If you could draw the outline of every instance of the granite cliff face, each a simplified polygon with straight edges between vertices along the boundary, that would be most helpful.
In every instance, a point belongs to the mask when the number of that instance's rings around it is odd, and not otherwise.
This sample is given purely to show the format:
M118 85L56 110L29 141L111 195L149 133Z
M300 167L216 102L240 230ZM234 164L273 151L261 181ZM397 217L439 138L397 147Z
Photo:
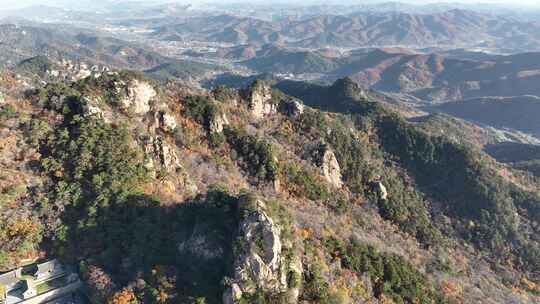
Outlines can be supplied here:
M288 303L295 303L298 297L298 290L296 286L289 286L288 276L300 277L302 273L301 262L296 258L291 257L292 251L283 244L281 240L282 231L279 225L267 215L265 204L259 200L251 200L244 198L240 203L240 209L244 213L239 225L238 236L236 240L239 247L234 262L234 275L229 287L223 295L223 304L233 304L252 299L260 291L270 295L276 295L288 293ZM251 209L245 205L250 205Z
M284 99L280 101L279 106L279 111L284 114L293 117L298 117L302 114L303 114L305 108L304 104L300 101L296 99Z

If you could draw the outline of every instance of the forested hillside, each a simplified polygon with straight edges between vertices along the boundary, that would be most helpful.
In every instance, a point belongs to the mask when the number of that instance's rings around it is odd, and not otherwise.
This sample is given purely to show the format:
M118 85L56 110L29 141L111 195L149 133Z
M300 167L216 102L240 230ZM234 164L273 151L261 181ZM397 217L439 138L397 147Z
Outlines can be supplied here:
M78 266L91 300L96 303L115 303L126 298L139 303L478 303L486 301L510 303L531 303L540 301L539 194L540 186L533 176L500 163L473 146L427 131L420 125L411 124L374 95L361 90L351 79L342 79L327 87L295 82L281 82L272 87L269 82L258 80L239 90L221 86L210 90L190 87L178 82L157 83L135 72L109 72L75 81L52 82L33 88L26 87L9 72L3 72L0 87L4 93L0 111L0 269L9 270L30 257L54 257Z

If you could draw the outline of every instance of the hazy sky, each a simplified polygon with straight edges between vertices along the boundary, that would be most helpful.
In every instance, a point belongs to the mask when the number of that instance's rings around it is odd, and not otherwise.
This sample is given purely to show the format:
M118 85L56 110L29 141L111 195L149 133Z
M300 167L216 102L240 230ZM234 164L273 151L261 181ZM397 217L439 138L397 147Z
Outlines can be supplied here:
M106 0L0 0L0 9L6 9L40 4L41 5L57 5L68 4L72 5L78 3L78 4L103 2ZM510 6L517 6L521 5L525 6L536 5L540 7L540 0L476 0L478 1L470 0L397 0L400 2L416 4L457 2L470 4L475 3L487 3L506 4ZM262 2L266 3L277 2L289 2L291 1L279 0L190 0L135 0L133 1L156 2L172 2L195 3L203 3L214 2L218 3L229 2ZM362 3L388 2L393 0L311 0L296 0L295 3L304 3L308 4L317 3L325 3L342 4L353 3L357 4ZM108 2L112 2L115 0L108 0Z

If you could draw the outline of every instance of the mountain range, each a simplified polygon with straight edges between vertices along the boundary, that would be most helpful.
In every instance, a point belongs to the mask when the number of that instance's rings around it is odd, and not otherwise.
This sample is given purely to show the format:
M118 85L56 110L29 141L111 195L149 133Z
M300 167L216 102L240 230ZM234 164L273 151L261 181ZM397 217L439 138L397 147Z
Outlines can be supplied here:
M0 24L0 66L7 67L17 67L16 71L21 71L20 63L24 63L23 71L30 69L33 74L40 70L59 71L63 69L61 62L67 60L77 63L82 63L89 66L96 65L106 66L110 68L121 67L134 70L145 71L160 80L175 78L180 79L198 79L227 69L217 65L206 64L194 61L176 59L162 55L155 51L138 43L126 41L97 34L93 31L65 26L57 26L59 27L6 24Z
M351 15L321 15L303 20L285 19L273 22L246 17L239 17L231 15L207 16L188 18L182 21L155 28L152 35L164 40L169 40L173 37L237 44L259 44L274 43L307 48L317 48L329 46L339 47L378 46L400 45L405 46L439 46L502 48L526 51L539 49L540 36L538 32L539 24L535 22L520 21L515 19L498 15L483 14L470 11L454 9L454 10L430 14L414 14L398 12L372 13L361 12Z
M389 304L540 303L540 26L532 10L527 14L494 6L442 4L421 6L395 3L344 5L331 1L322 5L258 3L180 4L87 0L60 8L46 7L10 11L0 23L0 303L21 297L21 288L33 288L40 294L76 281L65 302L129 304ZM44 282L30 278L36 263L53 260L66 266L76 275ZM10 273L27 284L11 284Z
M55 59L62 59L85 60L91 63L102 63L114 66L137 67L151 67L167 61L165 57L135 44L113 38L108 38L95 35L91 32L64 27L57 27L53 29L44 27L22 26L11 24L1 24L0 29L0 44L2 64L13 65L24 59L35 56L42 55Z
M317 80L330 82L343 77L350 77L365 88L408 96L414 100L435 103L489 96L499 96L510 97L524 95L540 95L537 85L540 73L540 53L531 52L505 56L482 53L420 53L411 49L397 48L354 50L343 55L330 54L324 50L314 51L289 50L270 46L264 46L259 49L255 48L250 53L253 58L239 62L258 73L291 74L302 75L300 74L319 73Z

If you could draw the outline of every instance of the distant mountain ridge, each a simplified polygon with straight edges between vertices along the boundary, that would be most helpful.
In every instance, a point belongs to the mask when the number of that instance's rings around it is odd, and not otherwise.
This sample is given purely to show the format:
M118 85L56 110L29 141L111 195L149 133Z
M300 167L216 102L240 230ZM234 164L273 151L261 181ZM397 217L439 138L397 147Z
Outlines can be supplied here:
M333 56L322 50L311 51L280 48L273 45L266 45L259 48L244 46L222 54L215 53L216 57L222 56L239 55L237 60L242 58L245 50L249 50L249 59L238 62L258 73L290 74L297 75L319 73L317 80L329 83L343 77L349 77L365 88L408 96L416 101L436 103L489 96L498 96L509 97L525 95L540 96L540 88L537 84L540 78L540 52L523 53L505 56L461 51L454 53L421 53L401 48L390 48L352 51L344 55ZM459 57L463 52L465 59Z
M15 72L44 75L47 71L59 69L52 63L67 60L84 63L86 65L102 65L110 67L120 67L143 71L148 71L149 76L154 77L160 80L173 78L192 79L206 75L210 72L214 72L224 70L220 66L207 64L186 60L180 60L164 56L144 46L115 38L101 36L88 30L59 26L56 30L49 27L22 26L11 24L0 24L0 67L15 68Z
M54 30L46 27L22 26L11 24L0 24L0 59L3 64L15 64L24 59L40 55L58 59L82 59L91 62L100 62L115 66L124 66L128 67L143 66L151 67L166 62L167 58L135 44L113 38L100 37L88 31L58 27Z
M431 108L433 110L443 112L461 118L477 122L482 124L489 125L501 128L511 128L540 136L540 120L538 120L540 113L540 97L534 96L523 96L519 97L487 97L447 103Z
M495 56L490 60L481 61L447 58L437 54L408 54L390 53L379 50L350 58L350 64L344 65L343 69L336 71L336 77L347 75L364 85L379 90L406 93L421 99L439 102L486 96L501 96L540 95L540 91L536 84L540 76L539 53L526 53L507 56Z
M540 45L540 24L532 22L520 21L515 19L463 10L454 9L449 11L429 14L415 14L399 12L359 12L348 16L342 15L320 15L301 20L287 19L268 21L253 18L228 15L193 17L179 22L157 27L152 35L165 40L172 35L178 35L189 39L194 38L209 41L238 44L254 44L279 43L291 46L318 48L326 46L349 47L393 45L420 46L434 46L438 45L503 47L526 50L537 50Z

